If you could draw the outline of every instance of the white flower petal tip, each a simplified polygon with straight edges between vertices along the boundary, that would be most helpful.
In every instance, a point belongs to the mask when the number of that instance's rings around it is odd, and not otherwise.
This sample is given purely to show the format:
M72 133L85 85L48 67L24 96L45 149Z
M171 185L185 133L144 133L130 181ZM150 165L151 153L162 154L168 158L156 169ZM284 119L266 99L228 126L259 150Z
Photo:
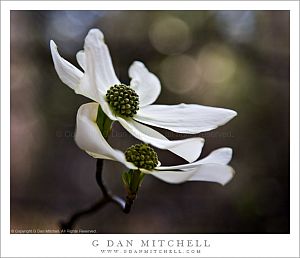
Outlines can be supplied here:
M99 39L103 41L104 41L104 35L102 31L96 28L92 28L94 29L90 29L87 36L88 39L94 37Z
M231 166L218 164L203 164L200 168L196 169L194 174L190 179L189 177L188 181L199 181L214 182L223 185L223 186L229 183L234 176L235 175L235 171L234 170Z
M231 148L227 147L223 147L213 151L206 157L197 162L199 162L199 164L208 164L210 163L215 164L219 164L226 165L231 161L233 153L233 151Z
M50 40L50 49L55 48L56 47L57 49L57 46L53 40Z
M198 159L202 151L202 149L204 145L205 140L203 138L197 137L192 137L194 138L190 138L182 140L174 141L169 141L174 143L174 146L171 146L167 148L167 149L186 160L190 163Z
M219 108L224 112L224 117L223 124L219 124L221 125L225 124L238 115L239 114L235 111L230 109L223 108Z
M129 77L132 78L130 85L137 93L139 96L140 107L146 106L153 103L158 97L160 95L161 89L161 85L159 80L157 76L150 72L149 71L143 63L139 61L134 61L130 67L129 70Z
M76 91L78 88L80 84L81 78L83 77L83 73L77 68L66 60L61 57L58 51L57 46L53 40L50 40L50 48L52 57L54 64L55 69L58 75L62 82L69 86L71 88Z
M175 132L182 133L194 134L198 133L212 130L226 123L237 115L237 112L229 109L220 108L205 106L194 104L186 104L182 103L177 105L152 105L141 108L135 117L135 120L150 125L158 127L167 129Z

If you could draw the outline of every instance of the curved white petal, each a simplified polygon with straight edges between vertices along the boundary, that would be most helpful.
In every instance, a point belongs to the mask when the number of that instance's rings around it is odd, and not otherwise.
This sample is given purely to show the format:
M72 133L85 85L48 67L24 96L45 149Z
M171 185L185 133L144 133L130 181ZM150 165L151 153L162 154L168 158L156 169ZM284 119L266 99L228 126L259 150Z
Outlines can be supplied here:
M118 150L113 149L104 138L96 123L96 120L98 108L99 103L88 103L81 106L78 111L77 115L77 119L75 137L75 141L79 147L95 158L106 159L118 161L122 163L126 166L131 169L137 169L132 163L127 162L124 153Z
M84 71L86 68L86 64L85 55L83 50L81 50L77 52L76 57L78 63Z
M192 162L198 158L201 153L204 143L204 139L198 137L181 140L177 140L171 141L158 132L149 127L139 123L131 119L126 120L118 116L118 120L126 130L138 139L146 143L148 143L158 148L162 149L166 149L174 153L188 161Z
M226 123L238 114L235 111L227 109L199 105L193 104L180 104L178 105L152 105L145 107L141 108L135 116L134 119L143 123L158 127L167 129L175 132L182 133L194 134L211 130L217 128L217 127Z
M99 101L101 94L88 80L85 74L80 71L80 70L64 59L59 55L56 44L51 39L50 44L52 56L55 68L60 79L67 85L74 90L76 94L79 94L89 98L99 103ZM85 61L85 60L82 52L81 54L77 55L77 60L82 67Z
M55 43L52 39L50 42L50 46L52 57L54 64L54 66L59 77L62 81L64 83L74 90L76 91L78 88L80 84L81 78L83 77L83 73L77 68L73 65L64 59L60 56Z
M231 161L232 157L232 149L227 147L223 147L215 150L211 152L208 156L195 162L187 164L171 166L159 166L155 169L160 170L175 170L188 169L192 169L202 164L217 164L226 165Z
M206 157L194 163L203 164L209 164L209 163L226 165L231 161L232 157L233 151L231 148L227 147L222 147L224 148L220 148L213 151Z
M228 183L233 177L235 173L233 169L229 165L215 164L199 164L192 169L190 168L186 170L178 171L154 171L150 174L165 182L175 184L182 183L188 181L202 181L213 182L218 183L224 185Z
M235 174L235 172L232 167L228 166L229 165L215 164L203 164L194 168L194 173L192 177L190 177L188 181L200 181L215 182L224 185L228 183L233 177Z
M77 55L77 59L80 64L85 69L85 74L83 79L88 83L90 88L94 91L98 90L103 94L105 94L107 89L112 85L120 83L115 73L109 51L107 46L104 42L104 35L100 30L96 29L91 29L85 39L84 50Z
M132 78L130 85L137 93L139 95L139 99L140 107L146 106L154 102L158 97L160 93L161 89L161 85L159 79L152 73L150 73L143 63L138 61L136 61L130 66L129 71L129 77Z
M195 172L189 171L185 172L179 171L157 171L155 170L148 174L150 174L155 177L167 183L176 184L182 183L188 181L190 177L191 178L194 173Z

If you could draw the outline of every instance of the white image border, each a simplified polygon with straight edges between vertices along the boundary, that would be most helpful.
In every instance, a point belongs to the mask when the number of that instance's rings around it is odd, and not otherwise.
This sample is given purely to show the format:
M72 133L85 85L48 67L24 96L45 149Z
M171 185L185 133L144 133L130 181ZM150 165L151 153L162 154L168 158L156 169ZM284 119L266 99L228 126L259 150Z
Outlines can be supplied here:
M207 239L211 245L210 249L205 249L199 256L206 257L299 257L299 1L146 1L33 1L1 1L1 8L1 253L2 257L93 257L110 256L101 254L98 248L93 247L91 243L95 239L102 241L109 239L116 241L130 239L137 242L141 239L157 239L158 235L144 234L129 234L121 235L113 234L97 235L79 234L73 235L45 234L10 234L10 115L8 111L10 107L10 10L116 10L145 10L290 10L290 52L290 131L291 135L290 154L290 234L179 234L159 234L159 238L168 240L185 239ZM182 257L181 253L163 254L151 254L152 257ZM114 257L141 257L141 254L123 254L110 255Z

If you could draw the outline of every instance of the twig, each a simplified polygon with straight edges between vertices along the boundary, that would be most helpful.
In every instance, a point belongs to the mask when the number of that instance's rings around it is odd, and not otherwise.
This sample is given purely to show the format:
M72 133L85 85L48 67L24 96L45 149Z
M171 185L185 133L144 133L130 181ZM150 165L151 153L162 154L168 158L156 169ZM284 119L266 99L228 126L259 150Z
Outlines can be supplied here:
M93 205L89 208L78 212L73 215L72 216L69 220L68 222L62 222L60 225L61 230L64 230L63 233L70 233L69 230L72 230L74 226L78 219L84 216L84 215L88 215L95 212L107 204L109 200L104 198L102 199Z
M116 204L121 207L121 208L125 213L129 213L130 209L130 207L128 211L127 199L126 202L126 206L123 199L115 195L110 194L103 182L102 175L103 160L99 159L97 159L96 170L96 180L98 185L101 190L103 195L102 199L97 202L90 207L91 208L84 209L72 215L70 219L66 222L61 222L60 225L61 232L66 233L70 233L70 230L72 230L77 221L83 216L88 215L94 213L105 206L107 204L111 202Z
M101 159L97 159L96 168L96 180L98 185L102 192L104 197L109 196L109 194L103 182L102 175L103 164L103 160Z

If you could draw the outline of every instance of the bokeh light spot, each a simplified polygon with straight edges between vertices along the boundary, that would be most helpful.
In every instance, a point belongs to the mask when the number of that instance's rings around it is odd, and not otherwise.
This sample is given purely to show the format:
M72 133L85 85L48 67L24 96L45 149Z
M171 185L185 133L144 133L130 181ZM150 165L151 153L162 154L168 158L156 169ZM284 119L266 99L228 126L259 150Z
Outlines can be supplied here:
M232 52L226 47L222 45L214 44L209 44L203 47L198 55L197 62L199 66L202 71L203 79L208 82L214 84L224 83L230 79L234 74L236 70L236 64L234 56Z
M175 93L186 93L190 91L197 86L200 80L200 71L198 67L195 59L187 55L180 55L178 56L170 56L163 60L160 67L160 76L163 82L163 85L171 91Z
M192 41L191 39L191 35L189 26L182 20L178 18L170 16L165 17L157 19L152 25L149 30L149 37L151 42L155 49L161 53L166 54L176 54L181 53L187 50L190 46Z
M253 11L231 11L225 10L227 11L220 11L216 12L216 20L219 25L220 32L226 36L230 38L236 42L250 42L255 35L255 28L256 24L255 21L256 13Z

